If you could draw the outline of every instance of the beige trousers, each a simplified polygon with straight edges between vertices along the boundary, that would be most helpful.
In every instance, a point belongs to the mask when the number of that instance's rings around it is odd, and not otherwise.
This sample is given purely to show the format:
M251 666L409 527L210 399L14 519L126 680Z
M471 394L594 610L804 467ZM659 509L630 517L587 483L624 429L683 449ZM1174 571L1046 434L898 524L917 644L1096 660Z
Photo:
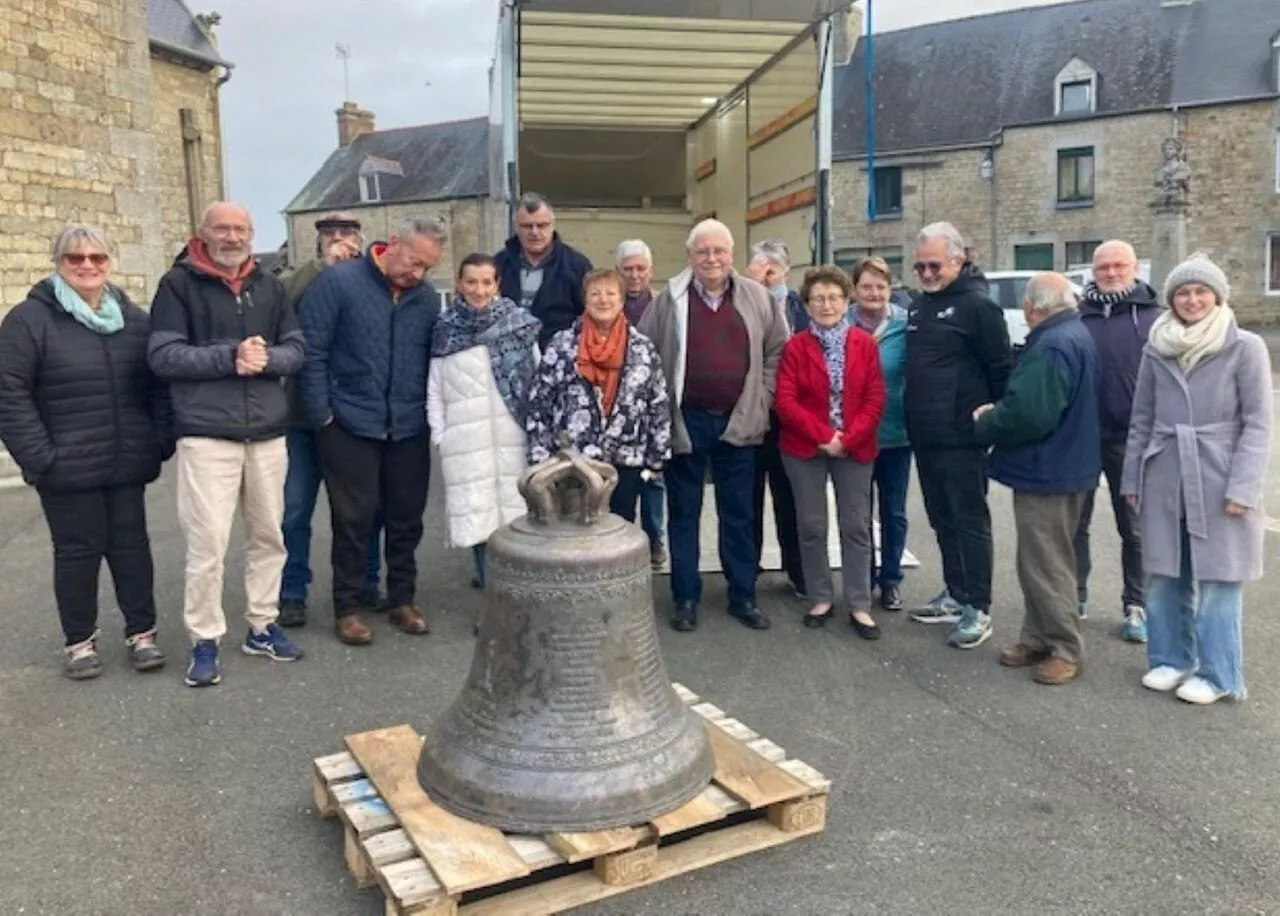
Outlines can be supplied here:
M184 623L191 641L220 639L228 630L222 604L224 562L236 507L240 507L246 538L245 590L247 599L245 616L251 628L259 632L276 620L282 573L286 555L282 532L287 455L284 437L250 444L225 440L189 437L177 441L178 476L177 512L187 545L184 602Z

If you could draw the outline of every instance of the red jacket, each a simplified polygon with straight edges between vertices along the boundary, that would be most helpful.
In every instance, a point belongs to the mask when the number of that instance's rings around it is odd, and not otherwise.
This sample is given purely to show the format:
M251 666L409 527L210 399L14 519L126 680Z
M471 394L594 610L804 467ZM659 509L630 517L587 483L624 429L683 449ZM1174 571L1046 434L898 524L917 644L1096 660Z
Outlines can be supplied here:
M806 459L817 456L820 445L828 443L837 433L830 423L830 382L821 344L812 333L805 331L794 335L784 347L778 371L775 410L780 422L779 447L783 453ZM885 407L886 393L877 344L871 335L852 326L846 334L846 357L842 401L844 428L839 433L846 454L859 463L871 463L878 453L877 440L878 427Z

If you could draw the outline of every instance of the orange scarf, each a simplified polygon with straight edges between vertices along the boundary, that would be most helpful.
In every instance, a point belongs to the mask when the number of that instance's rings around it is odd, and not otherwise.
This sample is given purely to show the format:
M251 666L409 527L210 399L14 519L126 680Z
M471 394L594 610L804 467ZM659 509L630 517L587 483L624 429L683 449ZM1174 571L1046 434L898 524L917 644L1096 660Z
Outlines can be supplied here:
M205 242L196 236L189 240L187 247L187 260L202 273L222 280L230 289L238 297L256 265L252 255L237 268L228 268L214 262Z
M618 390L627 342L627 320L619 315L608 333L604 335L589 317L583 320L577 359L578 373L601 392L604 414L607 418L611 414Z

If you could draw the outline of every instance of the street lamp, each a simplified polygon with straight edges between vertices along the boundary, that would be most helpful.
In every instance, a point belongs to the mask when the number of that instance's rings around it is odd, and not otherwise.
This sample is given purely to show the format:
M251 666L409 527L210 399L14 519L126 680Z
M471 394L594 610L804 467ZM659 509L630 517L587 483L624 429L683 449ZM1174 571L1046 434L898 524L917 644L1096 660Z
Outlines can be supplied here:
M981 178L985 181L991 181L994 176L995 164L989 153L984 156L981 162L979 168Z

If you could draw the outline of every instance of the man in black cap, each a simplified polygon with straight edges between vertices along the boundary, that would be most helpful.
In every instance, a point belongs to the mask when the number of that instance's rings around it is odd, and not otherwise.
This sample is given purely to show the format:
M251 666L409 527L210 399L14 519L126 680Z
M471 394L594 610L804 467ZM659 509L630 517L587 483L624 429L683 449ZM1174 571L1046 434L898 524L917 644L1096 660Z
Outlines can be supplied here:
M291 427L287 434L288 470L285 486L285 510L282 526L287 555L281 584L279 625L287 627L306 624L307 591L312 578L309 560L313 517L322 476L315 431L305 418L291 378L288 384L291 408ZM307 288L328 267L361 255L364 243L361 222L350 212L331 212L320 217L314 225L317 231L316 258L302 265L286 279L288 304L297 311ZM381 520L379 516L370 538L363 600L371 611L381 609L382 602L379 592L381 568Z

